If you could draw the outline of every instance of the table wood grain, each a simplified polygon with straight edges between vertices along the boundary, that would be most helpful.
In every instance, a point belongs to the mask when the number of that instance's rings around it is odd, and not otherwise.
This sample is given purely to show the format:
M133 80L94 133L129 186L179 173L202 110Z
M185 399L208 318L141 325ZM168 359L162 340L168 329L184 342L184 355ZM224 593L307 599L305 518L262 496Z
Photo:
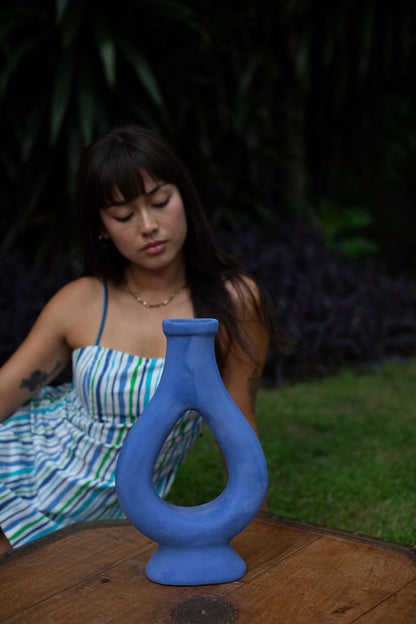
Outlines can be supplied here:
M253 522L233 540L233 545L247 563L248 571L242 579L228 584L188 587L172 587L152 583L145 575L145 565L157 545L141 534L127 521L88 523L71 526L33 543L0 556L0 621L12 624L67 624L71 622L78 624L136 623L151 624L232 624L333 624L409 624L416 623L416 556L413 548L266 514L259 514Z

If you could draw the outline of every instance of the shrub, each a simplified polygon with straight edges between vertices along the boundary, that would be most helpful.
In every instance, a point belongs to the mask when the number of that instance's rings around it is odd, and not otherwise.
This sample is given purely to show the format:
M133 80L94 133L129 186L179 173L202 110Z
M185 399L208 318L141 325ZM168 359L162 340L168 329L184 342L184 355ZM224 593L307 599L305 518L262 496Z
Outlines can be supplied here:
M415 285L403 278L392 278L385 271L370 264L364 266L327 249L318 230L295 224L288 224L274 229L266 229L250 225L219 237L229 251L245 258L244 267L267 288L275 304L279 321L287 333L296 340L296 345L283 353L271 347L265 370L265 380L278 386L285 379L297 380L301 377L332 372L342 365L372 366L376 363L387 359L407 356L416 351L416 314Z

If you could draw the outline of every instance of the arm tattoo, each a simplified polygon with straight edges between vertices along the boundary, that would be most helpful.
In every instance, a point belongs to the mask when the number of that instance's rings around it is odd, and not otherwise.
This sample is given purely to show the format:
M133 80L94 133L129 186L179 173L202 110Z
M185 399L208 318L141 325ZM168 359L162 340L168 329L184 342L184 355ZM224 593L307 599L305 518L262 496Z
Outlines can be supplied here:
M251 375L247 380L247 388L251 401L251 407L254 414L255 411L256 397L259 384L260 378L259 372L257 367L255 367Z
M45 384L48 379L52 377L58 372L61 367L61 362L57 361L56 365L50 373L47 373L38 369L32 372L31 376L29 378L21 380L20 389L24 389L27 388L31 393L39 389Z

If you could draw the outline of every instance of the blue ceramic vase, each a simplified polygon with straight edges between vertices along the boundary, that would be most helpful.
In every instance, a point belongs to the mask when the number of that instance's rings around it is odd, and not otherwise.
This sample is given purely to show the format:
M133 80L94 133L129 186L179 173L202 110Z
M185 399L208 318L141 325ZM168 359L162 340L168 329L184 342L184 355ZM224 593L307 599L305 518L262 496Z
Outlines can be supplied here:
M120 452L116 472L116 486L119 502L126 516L139 531L158 543L158 547L146 566L146 577L156 582L169 585L197 585L229 582L242 577L246 571L246 564L230 544L230 540L253 519L265 499L268 481L267 468L263 450L253 429L231 398L222 381L215 359L214 342L219 322L214 319L172 319L163 321L163 330L167 338L167 345L164 369L156 392L132 428ZM197 409L215 437L225 457L228 468L228 482L223 492L209 503L191 507L175 506L161 499L155 491L152 480L154 465L163 444L179 417L188 409Z

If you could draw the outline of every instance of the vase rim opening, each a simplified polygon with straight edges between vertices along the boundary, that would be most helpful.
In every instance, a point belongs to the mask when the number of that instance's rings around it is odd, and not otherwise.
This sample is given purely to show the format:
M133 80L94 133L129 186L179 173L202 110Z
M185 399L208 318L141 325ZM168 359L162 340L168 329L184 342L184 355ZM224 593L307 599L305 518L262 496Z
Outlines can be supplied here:
M219 325L218 320L213 318L176 318L172 319L167 319L163 320L162 324L165 335L170 336L204 335L209 336L216 335Z

